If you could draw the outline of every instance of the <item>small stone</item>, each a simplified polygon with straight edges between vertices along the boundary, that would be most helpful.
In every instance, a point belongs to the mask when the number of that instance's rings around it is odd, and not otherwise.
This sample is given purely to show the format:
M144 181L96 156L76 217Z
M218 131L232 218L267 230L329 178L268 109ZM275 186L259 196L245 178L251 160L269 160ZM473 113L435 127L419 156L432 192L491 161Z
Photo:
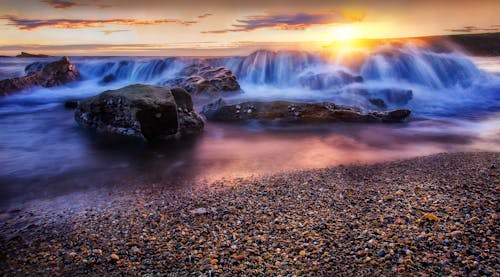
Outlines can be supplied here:
M110 257L112 260L119 260L119 256L115 254L111 254Z
M188 212L193 215L203 215L208 213L208 210L205 208L199 208L191 210Z
M431 221L439 221L439 218L435 215L431 213L426 213L424 214L424 218L425 218Z
M243 254L235 254L230 257L233 259L239 261L243 260L246 256Z

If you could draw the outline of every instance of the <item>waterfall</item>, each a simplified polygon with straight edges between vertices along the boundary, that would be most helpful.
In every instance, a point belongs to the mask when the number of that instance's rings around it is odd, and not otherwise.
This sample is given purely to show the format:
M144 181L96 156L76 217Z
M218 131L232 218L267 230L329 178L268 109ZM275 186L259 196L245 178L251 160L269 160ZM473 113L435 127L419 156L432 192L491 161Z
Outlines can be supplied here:
M430 47L407 44L389 44L370 49L335 52L278 51L260 50L245 56L213 58L195 58L177 57L157 58L135 57L72 57L71 60L81 73L82 81L55 88L36 88L33 93L15 95L2 101L4 104L8 102L39 103L91 96L108 89L114 89L131 84L138 83L162 85L178 77L182 70L193 63L227 67L235 74L244 92L242 96L251 99L291 99L309 101L333 101L337 103L357 105L371 109L376 108L372 103L390 108L407 107L417 110L437 110L433 107L440 104L440 109L449 110L460 105L481 105L488 109L494 109L500 106L498 90L500 82L498 76L483 71L477 68L470 58L459 52L442 52ZM23 59L0 61L1 68L0 75L12 77L21 74L37 60L31 59Z

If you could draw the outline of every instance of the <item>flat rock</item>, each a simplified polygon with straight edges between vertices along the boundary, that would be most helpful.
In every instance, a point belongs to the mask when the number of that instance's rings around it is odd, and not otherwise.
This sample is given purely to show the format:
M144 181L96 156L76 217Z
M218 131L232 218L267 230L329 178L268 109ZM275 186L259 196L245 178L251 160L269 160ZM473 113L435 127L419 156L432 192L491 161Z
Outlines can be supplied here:
M328 102L320 103L307 103L283 101L259 102L245 102L237 104L227 104L224 100L220 99L203 107L202 114L206 116L208 120L217 121L233 121L233 122L254 120L261 121L282 121L296 123L318 123L341 122L384 122L388 123L397 122L401 122L409 116L411 112L403 109L384 112L365 112L356 107L343 106Z

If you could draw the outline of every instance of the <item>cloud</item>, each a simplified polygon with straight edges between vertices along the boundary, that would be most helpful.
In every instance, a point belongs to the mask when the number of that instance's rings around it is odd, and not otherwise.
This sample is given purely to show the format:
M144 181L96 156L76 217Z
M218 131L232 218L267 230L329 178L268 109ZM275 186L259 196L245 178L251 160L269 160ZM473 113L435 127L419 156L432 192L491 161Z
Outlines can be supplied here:
M463 33L480 32L490 32L499 31L500 29L500 25L491 25L490 27L486 27L470 26L465 26L461 28L451 29L447 29L444 31L455 32Z
M174 24L178 24L186 26L190 26L199 22L192 20L166 19L147 20L129 19L99 19L95 20L91 19L33 19L21 18L11 15L6 15L0 18L9 22L6 25L15 27L20 30L32 30L42 28L62 28L75 29L93 27L104 27L108 25L124 25L128 26L143 25L156 25L173 23Z
M56 9L68 9L73 8L79 6L95 6L101 9L110 8L114 6L110 4L108 4L100 3L100 0L85 1L81 0L75 1L77 0L43 0L40 2L46 3Z
M227 29L207 31L201 32L203 33L218 34L232 32L247 32L262 29L296 30L303 30L315 25L324 25L336 23L362 21L365 15L364 12L342 12L330 11L332 12L320 13L304 13L286 14L264 15L249 16L244 19L237 20L237 23L232 25L233 28Z
M201 19L204 18L214 15L210 13L204 13L206 14L199 15L197 18Z
M81 5L73 1L65 0L43 0L42 2L46 3L56 9L67 9L72 8L76 6L77 6Z
M100 4L96 6L100 8L100 9L104 9L113 7L113 5L107 4Z
M128 32L132 30L124 29L119 29L117 30L106 30L100 31L105 35L109 35L114 33L123 32Z

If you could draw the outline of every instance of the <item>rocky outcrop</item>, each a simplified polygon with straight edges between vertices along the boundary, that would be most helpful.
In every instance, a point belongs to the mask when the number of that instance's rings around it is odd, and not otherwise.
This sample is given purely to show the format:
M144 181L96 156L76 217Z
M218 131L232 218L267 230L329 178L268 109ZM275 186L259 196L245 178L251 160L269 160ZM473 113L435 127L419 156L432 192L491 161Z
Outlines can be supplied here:
M42 70L32 72L23 77L7 79L0 81L0 95L5 95L38 86L45 87L50 87L62 85L72 81L78 80L80 77L79 73L75 66L71 63L67 57L64 57L59 60L45 65Z
M228 95L237 93L241 90L235 76L230 70L225 67L216 67L200 64L194 64L183 69L180 73L181 77L167 82L166 85L174 87L174 86L181 87L185 89L192 94L196 95L215 96L223 94Z
M43 68L50 62L42 62L39 61L32 63L26 66L24 72L26 73L24 74L29 74L33 72L40 71L38 70L43 70Z
M49 55L41 54L33 54L25 52L20 52L22 53L18 55L15 57L22 58L46 58L50 57Z
M193 103L190 95L185 90L180 88L172 89L164 87L136 84L119 89L106 91L96 96L80 101L75 112L75 119L81 125L102 132L138 137L151 141L173 138L202 131L204 126L204 122L200 115L193 110Z
M220 98L215 102L205 106L202 112L208 120L219 121L247 121L251 120L264 121L280 121L296 123L318 123L341 122L400 122L407 118L410 114L410 110L397 110L386 112L364 112L360 109L356 107L341 106L333 103L303 103L283 101L261 102L246 102L238 104L228 104Z

